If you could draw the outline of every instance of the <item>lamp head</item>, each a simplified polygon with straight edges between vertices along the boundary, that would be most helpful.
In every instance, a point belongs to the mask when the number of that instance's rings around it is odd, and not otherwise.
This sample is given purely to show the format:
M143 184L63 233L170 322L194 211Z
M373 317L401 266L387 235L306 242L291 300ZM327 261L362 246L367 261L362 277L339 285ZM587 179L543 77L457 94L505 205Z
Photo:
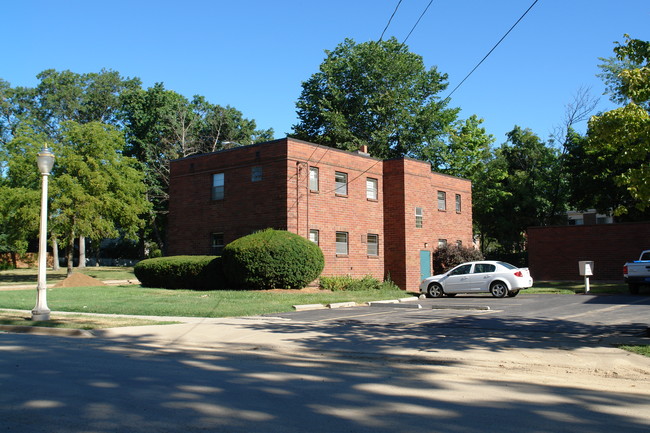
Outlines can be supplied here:
M45 147L38 153L37 160L37 165L41 174L44 175L49 175L53 167L54 163L55 157L49 148Z

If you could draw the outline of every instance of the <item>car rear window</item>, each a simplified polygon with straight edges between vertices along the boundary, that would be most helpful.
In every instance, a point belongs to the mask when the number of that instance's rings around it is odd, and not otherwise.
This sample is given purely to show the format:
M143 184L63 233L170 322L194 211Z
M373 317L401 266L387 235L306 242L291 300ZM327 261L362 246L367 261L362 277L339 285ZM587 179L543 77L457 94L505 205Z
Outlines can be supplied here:
M501 265L507 268L508 269L517 269L517 267L509 263L505 262L497 262Z

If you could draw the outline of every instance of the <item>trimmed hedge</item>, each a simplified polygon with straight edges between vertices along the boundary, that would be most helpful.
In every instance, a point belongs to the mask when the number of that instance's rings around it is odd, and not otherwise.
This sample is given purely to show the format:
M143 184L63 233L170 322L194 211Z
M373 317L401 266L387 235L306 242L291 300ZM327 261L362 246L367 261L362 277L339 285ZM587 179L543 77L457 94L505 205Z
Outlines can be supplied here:
M172 256L148 259L140 261L134 268L134 272L143 287L150 287L172 289L209 290L226 289L221 257L215 256Z
M266 229L238 239L226 245L223 251L223 266L228 283L234 288L259 290L268 289L298 289L303 287L318 278L324 267L324 257L322 252L316 244L296 234L281 230Z

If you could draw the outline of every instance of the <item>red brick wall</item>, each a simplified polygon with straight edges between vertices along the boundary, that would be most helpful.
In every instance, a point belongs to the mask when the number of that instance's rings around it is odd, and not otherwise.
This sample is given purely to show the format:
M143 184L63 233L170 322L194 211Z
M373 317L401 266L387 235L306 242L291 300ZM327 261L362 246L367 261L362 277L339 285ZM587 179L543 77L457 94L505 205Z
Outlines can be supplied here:
M288 159L287 164L288 182L287 207L289 229L307 238L310 230L319 230L319 244L325 256L325 268L322 275L350 275L356 277L370 275L381 280L384 276L384 250L383 193L381 185L382 169L382 161L378 159L291 139L289 139ZM336 171L346 173L348 178L348 187L347 196L339 196L335 190L335 175ZM336 231L348 233L348 255L336 255ZM378 200L370 200L366 199L366 181L368 177L378 179ZM370 257L367 252L367 234L377 234L379 238L379 255ZM317 167L319 171L319 192L309 191L309 167Z
M650 222L641 223L631 223L573 226L533 227L528 229L528 245L529 267L533 278L540 280L579 280L585 278L579 275L578 261L589 260L594 261L594 275L590 278L598 280L622 281L622 269L624 262L637 260L642 250L650 249Z
M407 159L384 161L367 156L291 139L280 140L172 161L171 168L168 243L168 254L210 254L210 233L224 233L225 243L265 227L288 230L307 238L310 230L319 230L319 244L325 256L324 275L373 276L381 280L387 275L403 289L416 290L420 280L419 250L434 251L440 238L454 244L458 239L465 245L472 245L471 186L470 181L431 172L429 163ZM216 173L225 173L225 199L216 201L211 200L212 176ZM335 193L335 175L336 171L348 173L348 192L345 197ZM348 233L349 253L345 255L336 255L336 231ZM379 253L376 257L367 255L367 234L377 234L379 239ZM378 196L375 201L366 198L366 179L370 177L378 180ZM319 192L309 191L309 170L311 166L319 168ZM447 193L447 211L438 211L437 193L440 189ZM251 168L259 165L263 168L262 182L251 182ZM424 209L423 228L415 228L415 206ZM462 211L457 214L455 206L455 194L462 195Z
M275 141L257 145L242 147L216 153L172 161L171 166L168 241L168 255L189 254L210 254L210 243L211 233L224 233L224 241L227 243L258 230L270 227L278 229L287 229L287 222L285 206L287 193L286 148L282 142ZM224 200L211 201L212 175L216 173L224 173ZM262 166L262 180L258 182L251 182L251 171L254 166Z
M407 290L416 290L421 280L420 251L426 250L432 253L438 246L439 239L446 239L449 244L461 241L464 246L472 246L471 182L459 178L432 172L430 164L410 159L397 159L384 162L384 187L391 192L385 202L387 235L391 239L390 250L387 254L386 269L395 283ZM438 210L437 191L445 191L447 199L446 211ZM415 207L423 208L423 228L417 228L415 221ZM461 195L461 211L456 213L455 200L456 193Z

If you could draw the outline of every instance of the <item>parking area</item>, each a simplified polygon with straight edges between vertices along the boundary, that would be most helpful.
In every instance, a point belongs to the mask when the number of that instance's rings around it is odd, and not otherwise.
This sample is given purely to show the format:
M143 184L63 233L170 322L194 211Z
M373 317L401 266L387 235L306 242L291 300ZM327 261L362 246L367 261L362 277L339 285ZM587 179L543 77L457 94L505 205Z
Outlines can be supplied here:
M318 323L349 323L445 329L479 329L487 331L515 331L567 335L615 336L646 336L650 322L650 296L602 295L569 295L523 294L518 297L497 299L489 295L463 296L416 300L394 304L383 304L359 307L303 311L272 315L297 322Z

